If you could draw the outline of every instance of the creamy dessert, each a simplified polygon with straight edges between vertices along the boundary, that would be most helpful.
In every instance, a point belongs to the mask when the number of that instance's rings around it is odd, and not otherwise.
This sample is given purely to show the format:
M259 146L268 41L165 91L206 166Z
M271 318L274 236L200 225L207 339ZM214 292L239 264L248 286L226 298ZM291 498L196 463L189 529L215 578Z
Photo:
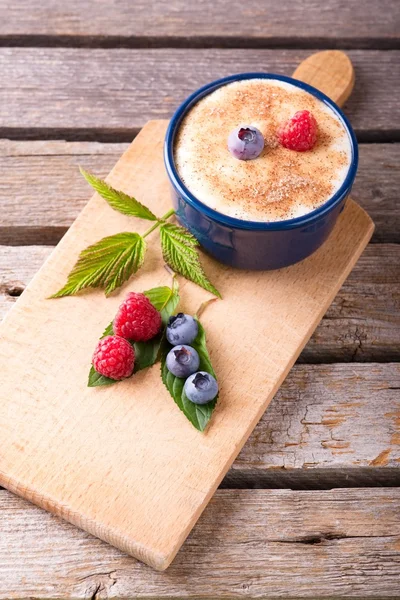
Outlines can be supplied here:
M224 85L199 100L189 111L181 122L175 141L174 158L178 173L182 181L198 200L219 212L242 220L268 222L295 218L310 212L327 202L344 182L351 163L351 143L344 124L330 107L311 94L291 84L276 79L255 78L241 80ZM304 146L296 128L309 127Z

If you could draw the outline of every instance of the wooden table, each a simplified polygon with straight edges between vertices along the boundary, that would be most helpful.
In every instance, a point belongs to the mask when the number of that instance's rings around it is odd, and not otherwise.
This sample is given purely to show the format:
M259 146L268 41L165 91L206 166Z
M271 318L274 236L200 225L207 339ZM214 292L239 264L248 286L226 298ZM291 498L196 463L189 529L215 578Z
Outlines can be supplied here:
M158 573L96 539L0 489L0 598L209 598L391 598L400 597L400 303L400 214L399 203L400 91L399 10L395 0L338 1L295 3L285 0L213 2L209 0L107 1L7 0L1 4L0 35L0 203L0 317L4 315L87 201L90 192L77 170L77 164L104 176L148 118L166 118L188 93L213 78L244 70L266 70L290 74L301 60L317 48L347 48L356 70L356 88L345 109L360 140L360 168L353 195L376 221L374 237L212 501L168 572Z

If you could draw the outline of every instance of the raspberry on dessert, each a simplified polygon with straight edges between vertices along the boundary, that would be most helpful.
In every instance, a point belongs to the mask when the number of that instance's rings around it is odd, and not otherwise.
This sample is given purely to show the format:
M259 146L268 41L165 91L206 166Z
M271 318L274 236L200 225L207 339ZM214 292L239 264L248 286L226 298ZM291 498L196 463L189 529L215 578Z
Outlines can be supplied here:
M131 292L120 306L113 322L113 330L115 334L122 337L136 342L147 341L154 337L160 330L162 321L160 314L145 295L141 293Z
M300 152L311 150L314 146L316 142L318 129L317 122L313 115L307 110L303 110L295 113L293 117L281 125L277 132L278 139L281 145L286 148Z
M103 376L116 380L121 380L131 376L134 368L135 356L134 350L130 343L122 337L114 336L107 336L99 340L93 355L92 362L94 369Z

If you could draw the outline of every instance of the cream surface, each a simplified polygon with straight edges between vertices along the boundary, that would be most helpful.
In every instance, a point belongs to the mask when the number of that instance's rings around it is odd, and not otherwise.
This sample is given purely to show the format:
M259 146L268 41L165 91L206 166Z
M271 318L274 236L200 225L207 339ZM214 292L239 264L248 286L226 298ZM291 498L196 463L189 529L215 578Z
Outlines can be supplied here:
M221 213L245 220L267 222L289 219L306 214L325 203L340 187L346 177L351 160L351 147L349 137L341 121L329 107L307 92L285 82L259 78L233 82L219 88L196 103L182 121L176 139L174 151L175 162L180 177L186 186L200 201ZM318 140L313 149L306 152L298 152L281 147L276 138L277 127L300 110L310 110L318 122ZM265 140L265 148L258 158L246 161L239 160L232 156L227 147L228 135L235 127L253 125L261 131Z

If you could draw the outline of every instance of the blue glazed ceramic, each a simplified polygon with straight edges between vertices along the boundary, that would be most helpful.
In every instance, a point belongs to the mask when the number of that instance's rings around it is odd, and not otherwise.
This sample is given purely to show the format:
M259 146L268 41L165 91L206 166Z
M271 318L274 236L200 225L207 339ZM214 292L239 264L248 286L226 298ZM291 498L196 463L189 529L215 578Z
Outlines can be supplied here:
M318 249L329 236L351 190L358 166L358 148L355 135L348 121L337 105L321 92L309 85L289 77L266 73L244 73L223 78L205 85L188 97L177 110L170 121L165 140L164 151L165 166L172 186L172 199L179 221L192 232L206 251L219 261L234 267L255 270L266 270L282 268L302 260ZM202 203L190 192L180 179L175 167L173 154L174 140L182 118L199 99L225 84L235 81L250 78L277 79L294 85L310 93L329 106L336 114L342 122L349 135L352 152L352 158L348 173L341 187L327 202L317 209L303 216L278 222L263 222L245 221L221 214Z

